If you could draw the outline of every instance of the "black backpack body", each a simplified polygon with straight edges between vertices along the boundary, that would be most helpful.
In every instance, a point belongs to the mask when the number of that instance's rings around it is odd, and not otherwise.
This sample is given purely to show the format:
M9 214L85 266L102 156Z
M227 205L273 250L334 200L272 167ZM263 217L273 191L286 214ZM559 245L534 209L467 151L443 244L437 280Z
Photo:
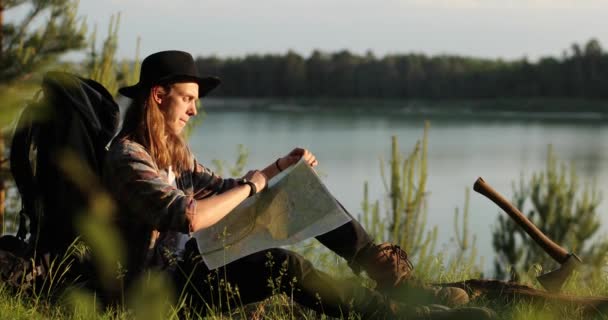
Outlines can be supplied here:
M44 76L42 84L43 97L25 108L19 118L11 146L10 155L10 165L12 174L22 199L22 209L17 238L25 242L29 256L46 254L50 253L51 257L63 254L79 235L75 223L78 216L86 212L90 203L88 193L66 173L65 162L62 169L60 162L63 154L70 153L82 165L97 178L101 177L104 158L109 144L117 131L119 119L119 108L112 96L100 83L63 72L49 72ZM29 228L25 226L29 219Z

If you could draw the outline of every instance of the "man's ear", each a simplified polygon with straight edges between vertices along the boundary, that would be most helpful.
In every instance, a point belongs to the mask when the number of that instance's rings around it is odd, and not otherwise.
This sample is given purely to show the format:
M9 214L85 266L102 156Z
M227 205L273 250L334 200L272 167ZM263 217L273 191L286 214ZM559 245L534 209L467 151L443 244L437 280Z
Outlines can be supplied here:
M162 102L165 96L165 90L160 86L154 86L153 88L152 86L152 91L151 93L153 98L156 103L160 105Z

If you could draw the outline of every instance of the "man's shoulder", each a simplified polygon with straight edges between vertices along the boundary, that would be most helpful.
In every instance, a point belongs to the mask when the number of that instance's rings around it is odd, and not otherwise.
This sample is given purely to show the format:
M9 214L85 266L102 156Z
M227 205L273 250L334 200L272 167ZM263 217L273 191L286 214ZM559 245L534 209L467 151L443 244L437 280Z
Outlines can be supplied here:
M132 140L125 138L121 138L123 139L118 139L112 143L108 151L106 159L110 161L116 161L128 159L135 159L150 158L150 154L144 146Z

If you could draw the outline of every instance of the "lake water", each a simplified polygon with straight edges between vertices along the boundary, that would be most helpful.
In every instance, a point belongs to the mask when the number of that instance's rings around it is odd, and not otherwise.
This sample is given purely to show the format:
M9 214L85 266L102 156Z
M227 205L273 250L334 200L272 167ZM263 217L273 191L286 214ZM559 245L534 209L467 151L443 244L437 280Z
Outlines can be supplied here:
M510 200L512 195L512 183L519 180L522 172L528 180L532 172L544 170L548 145L552 144L559 160L573 161L582 182L595 180L600 191L608 192L608 121L587 114L574 118L565 115L483 114L380 111L374 112L353 112L346 110L320 111L280 106L276 108L254 111L248 109L210 108L201 124L194 129L189 141L200 162L211 166L212 159L222 159L233 165L236 158L238 144L243 144L249 151L248 169L264 167L296 146L306 147L315 153L320 163L318 169L330 191L356 216L360 214L364 182L369 181L370 199L382 199L386 196L379 171L379 157L389 158L391 135L397 135L402 153L409 154L417 140L421 139L425 120L430 121L428 152L428 224L439 226L439 248L447 250L455 249L451 240L454 235L453 218L455 208L463 208L465 191L480 176ZM494 256L491 241L491 232L501 212L492 202L475 192L471 192L469 218L470 228L477 236L478 250L485 260L484 269L491 271ZM608 222L608 206L605 200L599 209L603 221Z

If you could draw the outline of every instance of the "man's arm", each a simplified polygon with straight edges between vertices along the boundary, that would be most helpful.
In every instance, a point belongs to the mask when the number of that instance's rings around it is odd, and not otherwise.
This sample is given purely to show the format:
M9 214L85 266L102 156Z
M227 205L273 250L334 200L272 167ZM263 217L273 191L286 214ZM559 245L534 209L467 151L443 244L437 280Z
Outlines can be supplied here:
M190 223L190 230L195 231L212 226L223 218L250 195L253 191L258 192L264 189L267 183L267 178L261 171L251 171L244 177L255 185L255 190L248 184L240 184L225 191L211 196L196 200L196 209L191 211L186 210ZM191 215L189 212L193 212Z
M191 231L196 231L213 225L223 218L244 200L248 197L251 190L248 185L241 185L229 189L221 193L208 197L202 199L196 200L196 208L193 214L189 215L190 225ZM298 162L300 159L304 159L307 163L313 167L319 164L315 156L308 150L301 148L296 148L287 155L276 160L261 171L252 171L245 176L255 184L258 192L266 186L267 180L275 176L283 170Z
M200 200L196 200L196 207L193 214L189 214L188 217L190 221L190 230L195 231L212 226L213 225L223 218L250 195L251 189L250 185L244 184L232 188L223 193Z

